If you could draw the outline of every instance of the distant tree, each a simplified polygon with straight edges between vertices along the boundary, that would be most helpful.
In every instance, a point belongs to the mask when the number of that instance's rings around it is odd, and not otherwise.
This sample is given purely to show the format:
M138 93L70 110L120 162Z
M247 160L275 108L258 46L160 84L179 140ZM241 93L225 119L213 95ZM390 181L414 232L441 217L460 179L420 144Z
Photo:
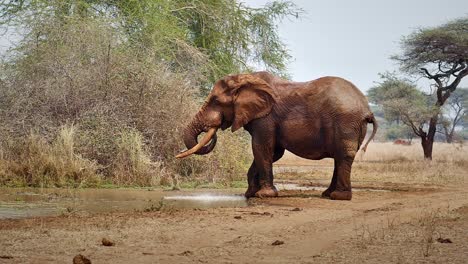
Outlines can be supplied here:
M421 143L424 151L424 155L426 159L432 159L433 144L438 122L442 107L454 92L464 77L468 75L468 17L455 20L438 27L421 29L404 38L401 42L403 53L392 57L400 63L401 70L407 73L424 77L434 82L431 88L435 98L428 125L424 127L424 123L417 124L413 123L411 125L414 131L421 139Z
M441 112L441 124L443 128L443 132L445 136L448 143L452 143L454 139L455 131L456 127L462 125L464 120L467 116L468 100L468 89L463 89L459 88L448 98L445 109Z
M399 139L405 139L409 142L411 142L414 136L414 133L411 128L405 125L391 124L391 125L386 127L386 131L385 136L387 140L389 140L393 141Z
M403 137L411 141L413 133L420 137L419 129L424 129L433 115L434 111L433 104L433 98L429 95L424 94L413 84L407 80L399 78L392 74L381 74L382 82L368 90L368 97L371 103L381 106L383 110L385 120L390 124L386 135L388 139L392 140Z

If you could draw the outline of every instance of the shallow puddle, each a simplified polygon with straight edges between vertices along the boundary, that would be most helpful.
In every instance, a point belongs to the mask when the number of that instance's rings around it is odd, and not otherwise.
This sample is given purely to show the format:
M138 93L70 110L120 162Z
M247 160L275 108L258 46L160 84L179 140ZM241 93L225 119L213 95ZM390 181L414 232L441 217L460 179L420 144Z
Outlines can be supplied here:
M174 191L134 189L59 189L29 188L25 189L15 188L0 188L0 219L13 218L21 218L39 216L53 216L71 212L88 213L113 212L127 212L137 210L158 210L166 206L174 208L203 208L226 207L240 207L247 206L247 200L242 196L243 190L208 190Z
M160 210L164 208L207 208L230 207L244 207L248 205L247 200L243 197L244 189L233 189L215 190L211 189L174 191L135 189L57 189L35 188L0 188L0 219L33 217L38 216L54 216L66 213L89 213L114 212L149 211ZM327 188L321 186L304 186L292 183L277 183L276 187L280 190L322 191ZM362 188L353 188L353 191L389 191L387 190Z

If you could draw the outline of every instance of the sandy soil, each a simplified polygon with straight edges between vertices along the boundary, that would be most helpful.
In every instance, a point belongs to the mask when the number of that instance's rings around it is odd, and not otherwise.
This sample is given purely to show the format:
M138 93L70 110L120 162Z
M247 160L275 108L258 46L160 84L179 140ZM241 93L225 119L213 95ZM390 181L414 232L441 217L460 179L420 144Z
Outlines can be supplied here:
M0 263L71 263L74 255L83 254L95 263L243 263L251 262L262 263L351 263L359 262L373 263L377 260L384 263L429 262L436 260L451 263L465 263L468 250L468 190L452 187L385 192L365 191L355 193L352 201L333 201L320 198L317 191L289 191L281 193L281 197L273 199L251 200L249 207L196 210L173 210L169 208L154 212L114 213L88 216L76 215L0 221ZM104 247L101 242L103 238L111 239L116 246ZM436 238L451 239L453 243L439 243ZM430 242L423 240L429 234L433 237ZM428 227L423 222L434 223Z
M334 201L320 198L320 191L281 191L280 197L271 199L251 199L248 207L208 209L176 209L165 207L148 212L104 213L95 215L71 214L55 217L41 217L17 220L0 220L0 263L71 263L74 256L80 254L87 257L94 263L465 263L468 256L468 177L465 163L403 163L398 161L391 164L363 163L355 165L353 186L366 189L353 192L353 201ZM276 183L295 181L302 184L326 186L331 176L330 161L306 161L287 155L275 169L287 168L286 172L277 173ZM114 242L115 246L102 246L103 237ZM288 171L291 167L295 167L295 171Z

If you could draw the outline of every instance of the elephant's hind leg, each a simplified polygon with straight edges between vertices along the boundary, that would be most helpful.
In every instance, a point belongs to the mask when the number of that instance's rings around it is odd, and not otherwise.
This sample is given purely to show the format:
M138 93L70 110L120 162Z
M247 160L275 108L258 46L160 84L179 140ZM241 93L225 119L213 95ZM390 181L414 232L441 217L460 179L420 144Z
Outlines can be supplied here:
M335 160L333 176L330 184L328 188L323 192L321 196L324 197L330 197L330 194L334 191L336 190L337 180L337 167L336 162Z
M330 194L330 198L333 200L351 200L352 196L350 176L351 172L351 168L353 161L354 157L346 157L335 162L335 169L337 173L336 182L336 188Z
M353 140L344 140L342 147L342 152L335 157L335 161L334 178L330 186L330 198L334 200L351 200L352 196L351 187L351 169L355 156L357 152L357 148L358 142Z

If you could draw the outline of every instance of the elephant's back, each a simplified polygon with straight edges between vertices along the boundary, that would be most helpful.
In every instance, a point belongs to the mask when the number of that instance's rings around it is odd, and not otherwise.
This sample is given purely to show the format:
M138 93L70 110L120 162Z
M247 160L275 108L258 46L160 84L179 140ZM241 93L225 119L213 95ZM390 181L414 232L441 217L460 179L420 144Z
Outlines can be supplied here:
M353 139L361 134L356 131L361 131L363 123L370 112L367 100L361 91L354 86L351 82L338 77L324 77L319 79L305 83L299 84L295 87L284 87L283 94L280 105L276 107L279 124L278 136L281 146L302 157L312 159L318 159L326 157L333 157L337 144L345 139Z
M339 77L327 76L328 77L323 77L308 83L305 88L306 97L309 104L323 110L326 109L334 113L334 114L361 113L365 115L370 112L368 102L363 93L351 82Z

